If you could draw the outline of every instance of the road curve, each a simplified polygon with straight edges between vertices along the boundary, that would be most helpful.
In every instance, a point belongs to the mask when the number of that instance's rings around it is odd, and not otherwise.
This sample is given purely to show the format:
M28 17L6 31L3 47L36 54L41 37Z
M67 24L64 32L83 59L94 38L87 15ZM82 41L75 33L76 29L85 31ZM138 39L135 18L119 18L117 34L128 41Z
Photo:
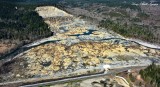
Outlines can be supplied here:
M45 82L44 82L33 84L25 85L19 86L22 87L36 87L49 85L53 85L57 83L66 82L78 80L93 78L102 76L111 75L115 75L117 73L127 71L129 69L143 68L147 67L145 66L137 66L139 67L135 66L137 67L128 67L119 69L111 70L106 73L92 75L77 77L73 77L65 79L65 78L60 80Z
M158 45L147 42L137 39L135 39L129 38L131 39L127 39L125 40L129 40L137 43L143 46L155 49L160 49L160 46Z

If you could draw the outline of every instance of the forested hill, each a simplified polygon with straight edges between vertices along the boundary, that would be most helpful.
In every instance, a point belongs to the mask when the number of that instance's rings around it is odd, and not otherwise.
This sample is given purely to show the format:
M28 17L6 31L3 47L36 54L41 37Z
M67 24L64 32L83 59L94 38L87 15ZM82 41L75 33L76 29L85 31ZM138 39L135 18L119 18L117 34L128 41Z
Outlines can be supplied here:
M30 40L34 40L34 39L50 35L50 30L48 28L47 24L45 24L42 18L34 11L35 7L33 6L24 6L8 3L0 3L0 20L1 18L0 25L0 39L11 39Z
M28 4L56 4L60 1L62 0L2 0L0 1L7 2L15 3Z
M140 4L138 3L144 2L148 3L152 0L64 0L62 1L67 2L67 4L73 5L77 3L80 4L93 3L102 3L107 5L108 6L119 6L126 5L134 3Z
M0 1L0 35L0 44L3 49L3 43L7 44L11 44L16 41L20 41L20 43L15 43L18 45L24 43L22 44L26 44L33 41L38 39L47 37L51 35L52 33L48 27L48 25L44 23L43 19L37 14L34 10L36 6L34 5L23 5L12 3L4 2ZM0 53L0 57L1 55L3 53ZM7 49L9 48L8 46ZM1 51L4 52L3 50ZM6 42L7 39L7 43ZM8 51L10 51L9 49Z

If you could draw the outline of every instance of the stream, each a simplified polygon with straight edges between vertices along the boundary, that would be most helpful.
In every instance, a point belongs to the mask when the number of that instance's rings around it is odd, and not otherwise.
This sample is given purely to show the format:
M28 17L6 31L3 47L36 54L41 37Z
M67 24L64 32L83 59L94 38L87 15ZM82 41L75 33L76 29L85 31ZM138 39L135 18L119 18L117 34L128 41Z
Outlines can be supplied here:
M18 55L32 48L42 45L50 43L54 43L62 40L50 40L42 42L41 41L40 39L39 41L31 43L31 44L28 45L30 46L25 46L18 48L14 51L2 57L0 57L0 61L3 60L10 60L17 56ZM128 39L116 38L109 38L105 39L97 40L101 42L102 41L110 41L115 44L120 44L118 43L125 45L125 46L130 44L131 43L138 44L136 45L141 45L148 48L156 49L160 50L160 47L152 45L153 44L149 44L147 43L146 45L146 42L142 42L141 40L140 44L138 40L130 39L126 40ZM96 30L89 29L87 32L85 32L82 34L68 35L71 36L77 36L78 37L82 35L88 35L93 34L94 31L98 31ZM38 44L35 44L36 43Z

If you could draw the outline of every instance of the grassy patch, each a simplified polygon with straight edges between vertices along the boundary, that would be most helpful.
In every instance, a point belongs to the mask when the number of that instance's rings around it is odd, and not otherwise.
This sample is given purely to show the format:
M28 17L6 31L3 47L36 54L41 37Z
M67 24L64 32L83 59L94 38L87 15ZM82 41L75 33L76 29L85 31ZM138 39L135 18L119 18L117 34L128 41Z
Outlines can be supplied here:
M126 61L133 60L135 58L131 56L122 55L118 55L120 56L117 56L117 60L120 61Z
M147 14L143 12L141 12L137 14L137 18L138 17L141 19L148 19L150 16Z
M134 22L141 22L143 21L139 18L132 18L131 21Z
M110 12L108 15L112 17L122 17L123 15L121 13L115 12Z

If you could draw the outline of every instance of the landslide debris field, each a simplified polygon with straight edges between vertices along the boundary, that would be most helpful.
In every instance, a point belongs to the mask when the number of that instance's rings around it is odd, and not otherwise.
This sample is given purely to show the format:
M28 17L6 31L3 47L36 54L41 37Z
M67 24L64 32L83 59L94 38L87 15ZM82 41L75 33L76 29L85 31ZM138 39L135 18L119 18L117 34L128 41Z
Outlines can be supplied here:
M151 64L153 61L159 63L160 54L160 50L147 47L139 44L133 41L128 40L121 36L109 30L98 27L95 25L90 24L90 22L74 16L52 6L45 6L41 7L37 7L36 10L39 15L43 17L44 21L51 27L51 31L55 33L55 35L51 36L49 39L42 41L41 40L26 46L28 47L40 44L42 45L37 46L30 49L18 55L13 59L4 63L0 67L0 82L14 81L27 79L34 78L39 78L48 77L52 79L62 77L60 78L75 76L80 75L93 74L98 72L102 72L104 70L103 65L109 65L113 68L117 68L133 66L143 66ZM47 43L43 44L46 40ZM51 42L55 40L57 42Z

